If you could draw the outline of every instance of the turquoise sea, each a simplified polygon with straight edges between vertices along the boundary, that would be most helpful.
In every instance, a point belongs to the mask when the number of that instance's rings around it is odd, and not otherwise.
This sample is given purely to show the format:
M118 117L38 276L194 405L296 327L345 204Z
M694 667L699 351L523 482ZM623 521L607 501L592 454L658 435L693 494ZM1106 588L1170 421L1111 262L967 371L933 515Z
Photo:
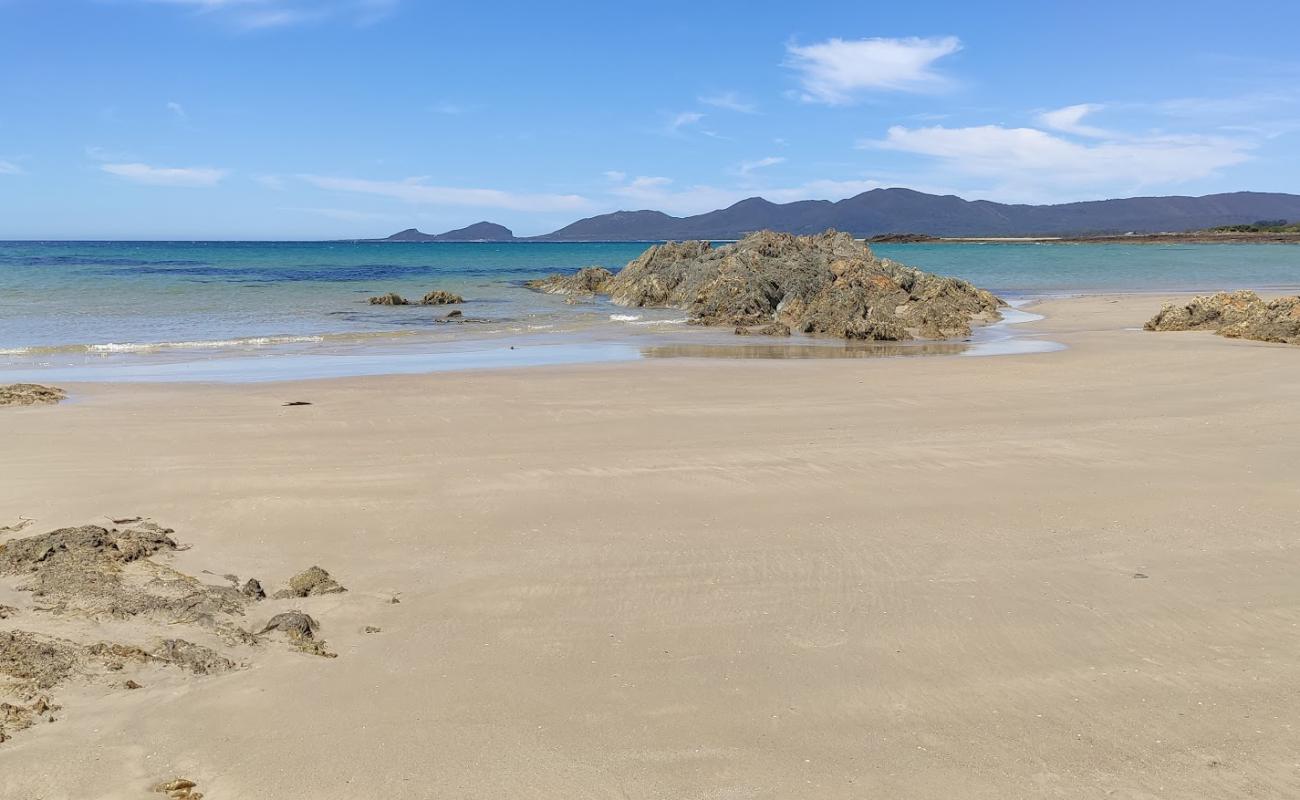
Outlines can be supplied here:
M735 337L685 326L681 311L620 308L607 303L567 305L561 297L537 294L522 287L524 280L591 264L617 269L648 247L642 243L393 244L385 243L145 242L0 242L0 381L38 379L263 379L453 368L464 366L623 358L650 348L733 342ZM1289 288L1300 285L1300 247L1285 245L1158 245L1019 243L877 245L876 253L931 271L958 276L1012 299L1077 293ZM463 322L445 320L446 308L368 306L366 297L391 290L416 298L436 287L466 296Z

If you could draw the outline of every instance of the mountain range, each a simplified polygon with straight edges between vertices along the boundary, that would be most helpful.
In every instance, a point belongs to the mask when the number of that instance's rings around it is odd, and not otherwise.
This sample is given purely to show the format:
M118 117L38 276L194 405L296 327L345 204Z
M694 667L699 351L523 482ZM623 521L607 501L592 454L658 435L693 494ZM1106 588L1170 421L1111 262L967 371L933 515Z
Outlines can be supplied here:
M805 235L833 228L863 237L894 233L911 233L951 237L1052 236L1186 231L1266 220L1300 220L1300 194L1240 192L1200 196L1141 197L1047 205L1006 204L983 200L969 201L953 195L934 195L901 188L871 190L840 201L812 200L778 204L755 196L722 209L691 216L676 217L654 210L621 211L585 218L545 235L520 238L504 226L486 221L437 235L409 229L377 241L410 242L513 242L653 241L695 239L737 239L754 230L769 229Z

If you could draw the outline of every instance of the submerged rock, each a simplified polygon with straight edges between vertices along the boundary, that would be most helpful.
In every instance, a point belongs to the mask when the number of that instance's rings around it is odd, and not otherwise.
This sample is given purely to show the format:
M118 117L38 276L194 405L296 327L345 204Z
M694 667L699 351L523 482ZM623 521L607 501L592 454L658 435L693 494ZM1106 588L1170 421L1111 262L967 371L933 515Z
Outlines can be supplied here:
M572 292L593 285L619 305L637 307L671 307L686 310L695 324L730 326L765 335L788 335L791 331L849 339L900 340L915 338L939 339L969 336L972 322L998 321L1003 300L962 280L934 275L874 256L868 247L846 233L831 231L809 237L764 231L715 249L706 241L691 241L653 246L614 276L597 281L577 275L546 278L528 284L541 291Z
M1211 296L1198 296L1183 304L1173 303L1165 305L1144 327L1147 331L1173 331L1208 330L1229 338L1242 338L1275 343L1300 344L1300 296L1282 297L1266 302L1253 291L1220 292Z
M53 405L67 398L66 392L62 389L35 384L20 383L0 386L0 406L13 405Z
M368 303L372 305L393 306L423 305L425 306L459 304L464 302L463 297L443 290L432 290L424 295L420 301L412 301L405 298L396 292L392 292L368 298Z
M419 303L422 305L436 305L459 304L464 302L464 298L453 293L440 290L434 290L425 294Z

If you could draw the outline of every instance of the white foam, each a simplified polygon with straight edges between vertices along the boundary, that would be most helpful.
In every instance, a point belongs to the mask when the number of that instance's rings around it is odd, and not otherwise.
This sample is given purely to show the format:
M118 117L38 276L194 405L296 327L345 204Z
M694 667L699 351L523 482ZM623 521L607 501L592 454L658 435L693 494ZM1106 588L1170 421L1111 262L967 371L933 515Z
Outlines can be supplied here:
M85 345L85 351L93 353L122 353L151 352L170 349L216 349L236 347L302 343L313 343L325 341L323 336L270 336L220 340L178 341L172 342L140 343L106 343Z
M682 318L678 319L667 319L655 320L635 321L628 323L634 325L674 325L685 324L690 321L686 318Z
M608 317L611 321L628 322L636 321L641 319L641 315L619 314L612 314Z

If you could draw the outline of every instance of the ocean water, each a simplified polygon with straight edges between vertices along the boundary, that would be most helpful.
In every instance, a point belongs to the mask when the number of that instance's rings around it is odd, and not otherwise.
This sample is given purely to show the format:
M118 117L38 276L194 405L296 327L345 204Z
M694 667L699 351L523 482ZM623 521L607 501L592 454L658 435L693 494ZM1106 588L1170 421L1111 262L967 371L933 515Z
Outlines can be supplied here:
M734 337L683 325L685 315L675 310L623 309L604 301L568 306L561 297L530 292L521 284L528 279L594 264L617 270L649 245L638 243L399 244L359 243L123 242L0 242L0 381L62 376L63 380L159 375L156 379L231 379L242 371L262 378L434 369L444 362L465 365L527 362L520 349L546 362L583 360L582 351L601 361L637 353L689 353L689 347L734 344ZM1285 245L1175 245L963 243L876 246L877 253L930 271L958 276L1010 298L1097 292L1291 288L1300 285L1300 247ZM445 320L446 307L369 307L366 297L393 290L416 299L435 287L464 295L463 322ZM368 358L372 364L349 371L343 365ZM237 359L216 370L214 359ZM302 372L303 363L318 364L316 372Z

